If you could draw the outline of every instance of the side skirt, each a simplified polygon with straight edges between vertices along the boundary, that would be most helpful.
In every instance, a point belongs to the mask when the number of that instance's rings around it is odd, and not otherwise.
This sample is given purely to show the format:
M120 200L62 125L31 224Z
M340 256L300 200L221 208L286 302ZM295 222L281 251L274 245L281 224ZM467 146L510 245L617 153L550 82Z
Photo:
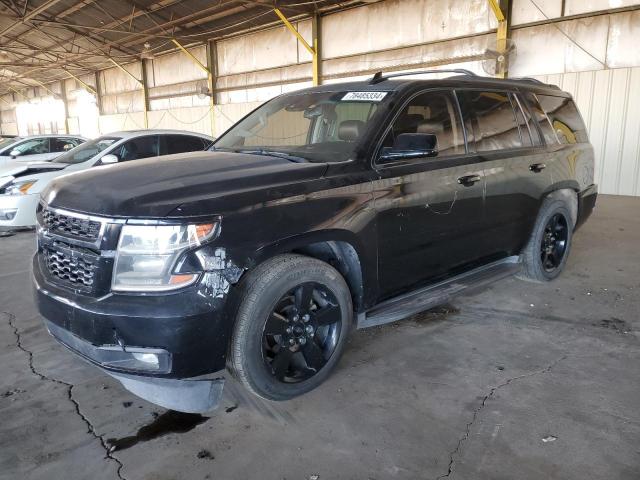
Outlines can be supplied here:
M385 324L400 320L423 311L448 302L452 297L481 288L495 281L513 275L521 269L518 256L512 256L482 266L435 284L424 287L384 301L363 314L358 315L357 328L361 329Z

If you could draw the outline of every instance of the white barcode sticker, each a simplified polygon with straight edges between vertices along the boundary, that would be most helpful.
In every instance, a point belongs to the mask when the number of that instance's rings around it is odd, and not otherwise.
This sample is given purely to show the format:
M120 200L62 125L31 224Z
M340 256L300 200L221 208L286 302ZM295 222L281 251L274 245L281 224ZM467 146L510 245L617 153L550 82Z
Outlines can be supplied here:
M368 92L348 92L343 96L342 101L355 101L376 102L380 102L387 94L387 92L373 91Z

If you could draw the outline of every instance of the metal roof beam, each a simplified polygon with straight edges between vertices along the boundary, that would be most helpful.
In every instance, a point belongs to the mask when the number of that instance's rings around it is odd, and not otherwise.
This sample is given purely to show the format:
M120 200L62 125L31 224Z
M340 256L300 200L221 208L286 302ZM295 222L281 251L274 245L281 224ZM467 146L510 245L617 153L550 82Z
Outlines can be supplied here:
M4 30L0 31L0 37L4 36L15 28L19 25L31 19L44 12L48 9L61 1L62 0L49 0L32 10L27 14L22 17L21 19L17 19L14 23L6 27Z

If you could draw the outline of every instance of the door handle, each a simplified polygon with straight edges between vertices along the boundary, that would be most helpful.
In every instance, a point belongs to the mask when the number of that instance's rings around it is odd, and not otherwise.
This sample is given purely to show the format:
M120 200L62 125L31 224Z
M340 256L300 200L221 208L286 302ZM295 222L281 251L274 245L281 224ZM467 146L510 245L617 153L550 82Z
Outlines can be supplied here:
M481 176L476 174L471 174L473 175L466 175L458 178L458 183L464 186L471 186L477 182L481 180Z
M546 168L546 164L542 163L537 163L529 166L529 170L535 173L539 173Z

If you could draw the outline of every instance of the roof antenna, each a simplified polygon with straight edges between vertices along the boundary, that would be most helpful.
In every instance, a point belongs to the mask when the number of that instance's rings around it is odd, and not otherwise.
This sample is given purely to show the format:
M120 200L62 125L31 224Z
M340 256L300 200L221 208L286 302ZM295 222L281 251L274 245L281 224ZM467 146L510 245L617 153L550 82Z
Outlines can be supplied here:
M372 78L369 83L372 84L376 84L381 82L382 80L383 82L383 72L381 71L377 71Z

